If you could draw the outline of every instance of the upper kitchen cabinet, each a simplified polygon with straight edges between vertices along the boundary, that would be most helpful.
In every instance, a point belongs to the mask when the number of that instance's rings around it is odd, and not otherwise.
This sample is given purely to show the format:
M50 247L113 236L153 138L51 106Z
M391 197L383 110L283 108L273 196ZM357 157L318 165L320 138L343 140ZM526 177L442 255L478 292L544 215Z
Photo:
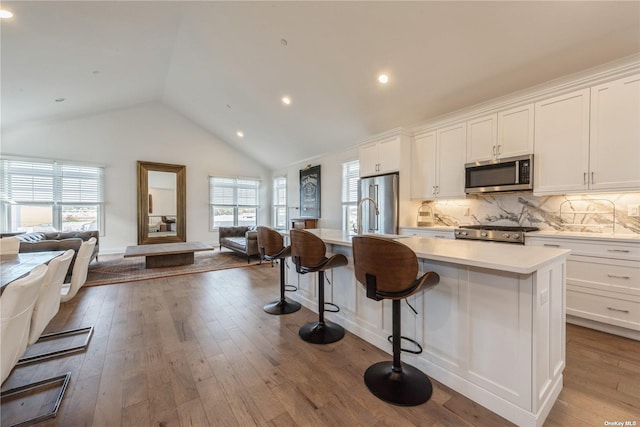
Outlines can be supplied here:
M635 75L592 87L591 92L590 167L589 185L591 190L633 190L638 191L640 187L640 75Z
M464 198L464 171L466 140L466 123L460 123L428 132L415 134L412 145L411 168L412 172L411 191L411 198L425 200L439 198Z
M534 150L534 104L530 104L497 112L498 124L496 158L504 158L531 154Z
M596 191L637 191L640 187L640 105L640 75L634 75L535 103L535 119L534 194L560 194Z
M415 134L411 147L411 186L410 190L411 198L420 200L431 199L435 197L436 175L436 131Z
M471 120L467 122L467 145L466 162L494 161L504 158L529 154L533 153L534 137L534 112L533 103L501 111Z
M496 160L497 134L497 114L493 113L467 122L467 146L466 161L469 162Z
M363 177L377 175L399 171L401 166L402 136L398 134L366 142L361 144L359 149L360 171L360 176Z
M588 189L589 153L589 136L590 88L580 90L548 99L535 103L535 141L534 164L534 194L561 194L569 192L583 192Z

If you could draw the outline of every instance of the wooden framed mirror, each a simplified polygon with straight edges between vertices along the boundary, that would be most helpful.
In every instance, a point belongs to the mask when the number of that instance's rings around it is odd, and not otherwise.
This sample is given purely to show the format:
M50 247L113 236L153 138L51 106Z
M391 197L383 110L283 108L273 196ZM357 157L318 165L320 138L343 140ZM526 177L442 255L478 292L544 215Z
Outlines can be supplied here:
M186 166L151 162L137 161L138 196L137 206L138 214L138 245L174 242L186 242Z

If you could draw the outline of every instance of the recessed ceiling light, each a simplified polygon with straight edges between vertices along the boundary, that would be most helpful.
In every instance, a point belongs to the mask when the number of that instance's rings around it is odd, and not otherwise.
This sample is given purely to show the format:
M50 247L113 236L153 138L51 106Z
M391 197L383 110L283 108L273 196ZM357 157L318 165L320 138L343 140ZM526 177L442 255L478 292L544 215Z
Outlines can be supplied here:
M291 103L291 98L287 96L283 96L282 98L282 102L286 105L290 105Z
M244 136L244 135L243 131L240 131L240 130L236 132L236 134L239 138L243 138Z
M287 40L283 38L281 40L281 44L286 47L288 44Z
M381 74L379 75L378 76L378 81L383 84L384 84L388 83L389 79L389 76L386 74Z
M59 103L65 101L66 98L60 97L61 98L57 98L56 97L55 102Z
M0 10L0 19L8 19L13 17L13 13L7 10Z

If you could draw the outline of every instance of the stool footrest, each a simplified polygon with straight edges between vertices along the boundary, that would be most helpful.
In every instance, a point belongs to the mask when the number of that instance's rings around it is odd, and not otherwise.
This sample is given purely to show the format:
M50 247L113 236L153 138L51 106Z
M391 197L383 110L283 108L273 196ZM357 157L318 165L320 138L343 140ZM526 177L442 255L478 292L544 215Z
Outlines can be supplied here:
M299 288L294 285L284 285L284 288L286 292L296 292L298 289Z
M336 313L340 311L340 307L337 305L333 303L328 302L324 302L325 307L324 311L329 312ZM331 309L327 309L326 306L328 306L332 307Z
M422 346L416 341L407 337L401 336L400 337L401 340L404 340L409 342L417 347L417 350L413 350L404 348L401 348L401 351L413 354L420 354L424 351L423 350ZM392 344L393 344L393 335L389 335L388 337L388 341Z

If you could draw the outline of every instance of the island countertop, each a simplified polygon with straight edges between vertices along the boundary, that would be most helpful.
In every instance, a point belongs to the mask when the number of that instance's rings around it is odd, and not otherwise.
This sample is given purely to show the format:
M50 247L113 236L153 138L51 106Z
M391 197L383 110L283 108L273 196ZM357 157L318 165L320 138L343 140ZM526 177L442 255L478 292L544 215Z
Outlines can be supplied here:
M406 245L414 251L419 258L439 261L524 274L531 274L542 267L568 255L570 251L565 249L529 246L502 243L465 240L451 240L426 237L418 237L399 235L385 235L382 237L390 237ZM349 234L337 229L307 229L329 244L351 247L354 234Z

